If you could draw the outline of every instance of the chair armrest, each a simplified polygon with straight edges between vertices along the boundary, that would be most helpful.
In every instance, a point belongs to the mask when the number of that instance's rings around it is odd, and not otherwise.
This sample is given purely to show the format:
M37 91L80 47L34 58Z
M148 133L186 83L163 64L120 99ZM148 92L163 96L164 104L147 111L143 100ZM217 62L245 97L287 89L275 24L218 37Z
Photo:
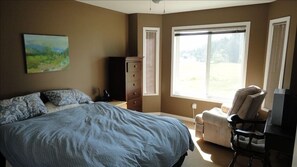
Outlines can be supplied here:
M232 129L232 132L233 130L235 134L240 135L251 138L263 139L264 138L264 134L260 132L254 131L256 126L254 125L265 124L266 121L256 120L245 120L241 119L238 115L235 114L231 114L227 119L228 123L231 125ZM244 127L245 124L249 124L250 126L249 130L246 130L238 129L238 127ZM240 125L242 126L238 126L238 124ZM249 131L252 130L254 130L253 131Z
M264 124L267 122L264 120L265 121L261 120L253 120L241 119L237 114L233 114L227 117L227 121L231 124L235 124L234 125L241 123L240 124L246 123L259 124Z
M250 131L246 131L238 129L236 129L235 132L235 134L251 138L262 139L264 139L264 134L256 131L257 132Z
M227 114L222 111L221 109L217 108L212 108L214 109L204 111L202 117L203 121L207 123L216 125L217 126L223 127L225 127L223 126L228 127Z

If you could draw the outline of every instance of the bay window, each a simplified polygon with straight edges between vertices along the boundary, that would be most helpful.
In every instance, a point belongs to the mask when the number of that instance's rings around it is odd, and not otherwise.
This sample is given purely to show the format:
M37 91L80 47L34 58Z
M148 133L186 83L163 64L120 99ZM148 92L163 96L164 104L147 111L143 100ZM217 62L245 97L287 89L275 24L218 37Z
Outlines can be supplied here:
M210 25L178 27L173 27L172 32L172 37L173 41L172 45L171 88L171 96L184 98L205 100L209 101L224 102L232 100L233 97L236 90L245 86L248 41L250 22L241 22L239 23L220 24Z

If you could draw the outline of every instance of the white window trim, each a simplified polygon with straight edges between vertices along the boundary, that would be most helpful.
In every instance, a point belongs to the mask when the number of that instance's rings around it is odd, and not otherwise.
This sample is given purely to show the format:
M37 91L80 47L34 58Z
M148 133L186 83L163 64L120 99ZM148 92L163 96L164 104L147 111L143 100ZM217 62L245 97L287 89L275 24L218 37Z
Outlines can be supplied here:
M159 74L159 63L160 55L159 57L160 49L160 28L158 27L143 27L143 90L143 96L158 96L159 94ZM155 73L156 71L155 77L156 75L156 80L155 78L156 84L155 82L156 88L156 93L152 94L147 94L145 90L146 86L146 32L147 30L151 30L156 31L156 66Z
M173 74L174 68L173 70L174 64L175 59L174 61L175 56L174 55L173 56L175 47L174 38L174 33L176 30L199 29L221 28L235 27L238 26L245 26L246 28L245 47L245 51L243 67L243 85L245 88L246 84L246 79L247 65L249 44L249 40L251 23L250 21L246 22L240 22L228 23L216 24L200 25L184 26L172 27L172 34L171 43L172 41L171 48L171 73L170 92L170 97L174 97L179 98L197 100L211 102L218 102L220 103L222 101L212 99L204 98L198 98L183 96L177 95L173 95L173 84L174 78Z
M286 56L287 47L289 28L290 16L285 17L276 19L270 20L269 29L268 43L266 55L265 73L264 82L264 89L266 89L267 85L268 74L269 66L271 55L271 50L273 35L273 31L274 29L273 24L282 22L286 22L286 26L284 43L283 47L282 60L281 67L280 78L278 86L278 88L282 88L283 83L284 71Z
M266 54L265 71L263 89L266 90L267 88L267 86L270 60L271 59L272 43L274 28L273 24L278 23L285 22L286 24L285 35L283 49L281 67L280 72L280 76L279 80L278 87L280 90L283 86L283 81L284 77L285 65L287 49L288 38L290 23L290 16L286 16L288 17L284 17L270 20L269 27L268 41ZM265 108L263 102L262 107L262 109L266 111L269 111L269 109Z

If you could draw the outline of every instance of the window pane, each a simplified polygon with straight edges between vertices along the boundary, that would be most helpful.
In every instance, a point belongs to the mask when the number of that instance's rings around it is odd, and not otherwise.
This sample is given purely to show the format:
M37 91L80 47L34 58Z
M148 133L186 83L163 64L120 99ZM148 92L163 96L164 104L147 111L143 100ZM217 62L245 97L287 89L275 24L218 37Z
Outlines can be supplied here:
M159 93L159 46L160 30L159 28L149 27L144 27L143 32L143 57L144 55L143 62L143 95L148 96L154 95L158 95Z
M146 59L145 63L146 71L145 69L146 74L145 85L145 93L148 94L156 94L156 62L156 31L147 31L146 34Z
M208 29L203 26L203 28L195 28L191 27L183 29L178 28L173 30L173 35L174 43L173 41L172 80L172 85L171 94L178 97L199 99L212 100L223 102L229 102L233 99L235 91L244 86L245 77L246 49L245 50L246 42L246 32L249 31L249 23L245 23L244 25L237 25L234 27L230 27L224 28L224 25L217 26L220 28L209 27Z
M285 40L285 34L286 24L284 23L280 24L274 25L272 41L271 46L271 52L268 72L266 89L267 93L264 104L264 107L271 110L272 108L273 100L274 90L279 87L279 80L283 78L281 78L282 58L283 48Z
M182 36L176 37L175 58L176 59L174 69L174 84L173 82L174 90L174 94L180 95L184 95L192 97L198 97L205 94L206 87L205 84L206 62L207 40L207 35L201 35L197 36Z
M242 74L244 54L244 33L231 33L229 34L216 34L211 36L211 40L210 63L210 69L208 89L208 97L218 98L231 97L233 96L235 89L240 88L242 84Z

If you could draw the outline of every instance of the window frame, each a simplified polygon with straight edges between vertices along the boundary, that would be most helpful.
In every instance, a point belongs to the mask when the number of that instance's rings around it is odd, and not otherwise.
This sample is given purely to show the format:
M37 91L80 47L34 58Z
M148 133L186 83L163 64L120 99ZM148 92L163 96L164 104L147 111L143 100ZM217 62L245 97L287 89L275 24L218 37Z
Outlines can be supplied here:
M175 31L181 30L202 29L209 29L224 28L241 27L245 27L246 32L245 35L245 52L244 54L242 75L243 75L242 87L245 87L246 85L247 66L248 54L249 44L250 30L251 24L250 20L245 22L235 22L231 23L213 24L200 25L182 26L172 27L171 42L171 70L170 91L170 97L180 98L185 99L198 100L203 101L220 103L225 101L222 99L218 99L203 97L190 97L181 95L177 95L173 94L173 88L174 74L174 70L175 54L175 41L174 39L175 35Z
M270 20L269 25L268 39L267 46L266 56L265 65L265 71L264 78L263 89L266 90L268 85L268 81L270 68L270 64L272 52L273 39L274 31L274 24L285 23L286 27L285 28L284 41L282 55L281 61L280 74L278 84L278 89L282 89L284 80L285 66L286 61L287 47L289 35L290 21L291 17L290 16L287 16L283 17ZM265 111L269 111L270 109L265 107L265 98L264 101L262 105L262 109Z
M159 94L160 80L159 82L160 70L160 28L158 27L143 27L143 92L143 96L158 96ZM156 66L155 73L155 81L156 93L146 93L146 31L149 31L147 30L156 31L156 54L155 52L156 57L155 66Z

